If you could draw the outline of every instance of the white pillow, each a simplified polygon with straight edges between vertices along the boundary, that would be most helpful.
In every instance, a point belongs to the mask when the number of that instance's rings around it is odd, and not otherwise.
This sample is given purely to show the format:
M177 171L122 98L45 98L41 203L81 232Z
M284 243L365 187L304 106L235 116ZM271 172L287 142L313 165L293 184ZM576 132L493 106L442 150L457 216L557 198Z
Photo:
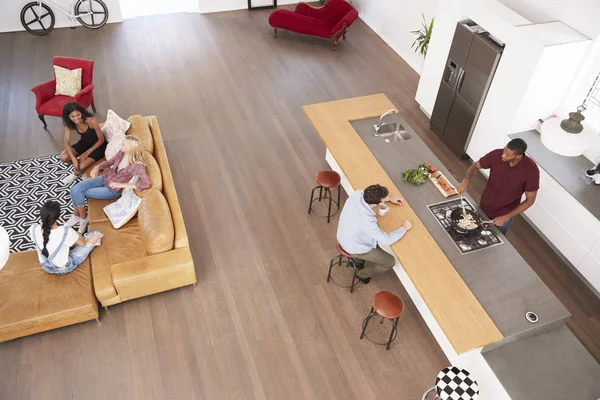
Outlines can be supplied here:
M102 128L102 131L107 141L109 142L113 140L120 135L124 136L126 131L128 130L131 124L128 120L125 120L118 116L113 110L109 109L108 111L106 120Z
M136 215L137 212L142 199L136 195L133 189L125 188L119 200L104 207L104 211L114 228L118 229L128 222L132 218ZM130 181L130 183L135 183L138 178L136 174Z
M73 70L71 70L57 66L54 66L54 68L56 83L55 95L63 95L73 97L81 90L81 83L82 69L78 68Z
M107 114L107 118L102 128L102 131L108 143L105 153L106 160L108 160L115 156L119 151L126 132L131 125L130 121L120 118L114 111L109 109Z
M121 136L123 137L119 137L109 142L105 150L105 156L106 160L109 160L115 156L120 150L123 139L124 141L125 135Z

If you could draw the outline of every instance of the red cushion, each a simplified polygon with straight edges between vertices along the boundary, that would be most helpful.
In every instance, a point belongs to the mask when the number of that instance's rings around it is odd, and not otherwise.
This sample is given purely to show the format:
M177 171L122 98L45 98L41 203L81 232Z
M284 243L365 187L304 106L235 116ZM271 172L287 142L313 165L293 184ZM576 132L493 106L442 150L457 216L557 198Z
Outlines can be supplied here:
M61 96L55 96L46 102L41 105L38 111L39 114L53 116L62 117L62 111L65 105L69 102L75 101L73 97L59 95Z
M302 2L296 6L296 12L309 16L329 21L333 24L337 23L349 12L356 9L346 0L329 0L324 6L318 7Z
M269 23L271 26L292 31L297 33L322 37L329 38L330 33L333 26L331 22L299 14L289 10L281 9L273 12L269 18Z

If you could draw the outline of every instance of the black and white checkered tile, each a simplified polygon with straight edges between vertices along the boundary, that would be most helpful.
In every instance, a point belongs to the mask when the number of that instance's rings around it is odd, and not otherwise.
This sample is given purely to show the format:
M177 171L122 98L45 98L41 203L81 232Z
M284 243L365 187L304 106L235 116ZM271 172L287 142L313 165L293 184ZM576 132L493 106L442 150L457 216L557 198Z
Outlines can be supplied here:
M437 394L441 400L474 400L478 399L479 393L479 388L477 382L469 377L469 372L453 366L444 369L439 373L436 379L436 386Z
M28 228L35 223L39 223L39 209L44 202L51 199L57 201L61 205L62 217L60 223L66 220L72 211L73 206L68 188L60 181L66 176L72 173L72 166L59 162L59 154L31 159L4 163L0 163L0 223L6 230L11 241L10 252L18 252L35 248L28 235Z

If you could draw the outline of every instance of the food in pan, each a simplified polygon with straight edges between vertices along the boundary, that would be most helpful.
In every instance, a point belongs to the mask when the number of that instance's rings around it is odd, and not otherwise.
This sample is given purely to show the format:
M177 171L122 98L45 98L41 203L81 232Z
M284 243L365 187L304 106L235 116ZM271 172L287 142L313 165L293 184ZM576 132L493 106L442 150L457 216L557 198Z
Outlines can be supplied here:
M457 226L462 229L469 230L473 230L477 228L478 226L477 222L475 220L471 214L467 214L460 219L456 221Z

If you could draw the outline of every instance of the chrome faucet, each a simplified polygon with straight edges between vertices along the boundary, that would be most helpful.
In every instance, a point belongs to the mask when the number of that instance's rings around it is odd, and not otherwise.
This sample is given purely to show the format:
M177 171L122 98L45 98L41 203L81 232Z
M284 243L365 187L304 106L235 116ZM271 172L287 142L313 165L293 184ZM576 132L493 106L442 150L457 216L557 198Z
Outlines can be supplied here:
M394 109L390 109L380 116L379 121L379 123L374 125L374 127L375 131L374 136L378 137L385 132L389 133L396 130L397 125L394 123L389 124L384 124L383 121L384 117L385 117L391 114L395 114L395 110ZM386 129L382 129L385 125Z
M380 116L379 125L380 126L384 125L383 124L383 118L388 115L393 114L391 115L395 114L395 110L394 109L390 109Z

